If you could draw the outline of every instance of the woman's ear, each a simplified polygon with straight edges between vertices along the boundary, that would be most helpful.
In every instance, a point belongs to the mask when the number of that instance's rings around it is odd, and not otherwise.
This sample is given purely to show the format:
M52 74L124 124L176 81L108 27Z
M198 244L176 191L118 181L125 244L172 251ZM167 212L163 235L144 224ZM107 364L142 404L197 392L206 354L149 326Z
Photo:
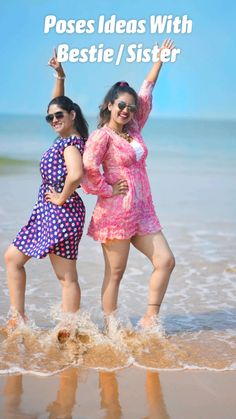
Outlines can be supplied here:
M111 111L112 107L112 103L110 101L108 104L108 110Z
M76 113L73 109L70 113L71 117L72 115L72 120L75 120L76 116Z

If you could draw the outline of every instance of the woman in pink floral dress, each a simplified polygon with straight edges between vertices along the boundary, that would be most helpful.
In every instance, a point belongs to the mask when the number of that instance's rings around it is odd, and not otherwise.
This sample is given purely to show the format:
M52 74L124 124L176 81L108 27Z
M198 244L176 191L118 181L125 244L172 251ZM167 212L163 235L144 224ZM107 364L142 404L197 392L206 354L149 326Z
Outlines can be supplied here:
M87 142L83 159L86 176L82 185L86 192L99 195L87 233L96 240L101 242L105 261L105 272L102 290L102 306L105 314L109 315L116 309L120 282L126 267L129 251L131 244L142 253L147 256L153 265L153 271L150 279L147 310L141 321L144 327L152 326L158 313L167 288L169 278L175 264L174 257L162 232L160 223L154 209L146 167L147 148L141 135L141 131L148 117L152 107L152 91L163 63L159 61L153 64L154 65L142 85L138 95L126 82L117 82L108 92L100 108L100 119L99 128L91 134ZM161 48L167 48L171 49L175 46L171 40L165 40ZM102 164L103 173L99 170Z
M160 223L154 208L145 164L148 151L141 134L142 129L146 122L152 107L152 91L160 71L162 64L159 60L153 66L142 86L138 95L126 82L117 82L108 92L100 108L100 117L99 128L92 133L86 143L83 159L85 175L81 184L86 193L96 194L98 198L88 230L89 235L101 243L105 262L105 271L102 289L102 307L106 315L111 314L117 307L119 285L126 267L129 251L131 244L142 253L147 256L153 265L153 270L149 284L148 303L146 312L141 321L143 327L149 327L154 324L167 288L169 279L175 264L174 257L162 232ZM160 50L164 48L173 49L175 44L170 40L165 40ZM59 94L64 94L64 86L60 87ZM103 174L100 170L101 165L103 169Z

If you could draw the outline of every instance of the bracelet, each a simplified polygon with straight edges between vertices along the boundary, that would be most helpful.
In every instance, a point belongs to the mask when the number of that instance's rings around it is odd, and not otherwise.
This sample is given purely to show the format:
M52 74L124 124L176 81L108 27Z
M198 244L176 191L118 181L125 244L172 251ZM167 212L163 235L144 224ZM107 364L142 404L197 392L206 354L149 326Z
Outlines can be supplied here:
M64 80L66 78L65 74L64 76L60 76L56 73L53 73L53 76L58 79L60 80Z
M152 303L154 304L147 304L150 306L159 306L160 308L161 304L156 304Z

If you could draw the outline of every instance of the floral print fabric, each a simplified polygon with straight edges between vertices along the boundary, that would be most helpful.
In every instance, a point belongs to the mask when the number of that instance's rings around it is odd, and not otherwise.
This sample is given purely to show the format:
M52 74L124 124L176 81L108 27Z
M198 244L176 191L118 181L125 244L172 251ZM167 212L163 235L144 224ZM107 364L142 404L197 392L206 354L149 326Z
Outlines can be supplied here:
M161 227L153 205L149 182L147 175L145 163L148 151L141 135L141 131L147 119L152 107L152 95L153 83L144 81L139 93L138 109L132 121L127 124L127 131L142 147L144 151L142 157L137 161L135 149L124 139L107 126L102 127L91 134L86 144L83 160L85 171L85 175L82 184L82 186L86 193L98 194L98 198L88 230L88 234L97 240L103 243L112 239L127 239L137 234L142 235L153 233L159 231ZM122 179L127 179L129 190L127 195L118 195L112 196L112 185ZM102 164L103 173L99 170Z

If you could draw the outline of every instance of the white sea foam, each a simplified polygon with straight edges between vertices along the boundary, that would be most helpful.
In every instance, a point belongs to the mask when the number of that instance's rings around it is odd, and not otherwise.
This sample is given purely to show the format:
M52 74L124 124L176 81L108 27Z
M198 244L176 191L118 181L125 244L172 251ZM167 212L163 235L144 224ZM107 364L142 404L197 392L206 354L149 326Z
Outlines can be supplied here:
M29 370L19 367L15 366L11 366L11 367L4 370L0 370L0 375L13 375L17 374L32 375L45 377L48 376L52 376L62 372L63 371L71 367L71 366L64 367L60 369L56 370L52 372L45 372L41 371Z

